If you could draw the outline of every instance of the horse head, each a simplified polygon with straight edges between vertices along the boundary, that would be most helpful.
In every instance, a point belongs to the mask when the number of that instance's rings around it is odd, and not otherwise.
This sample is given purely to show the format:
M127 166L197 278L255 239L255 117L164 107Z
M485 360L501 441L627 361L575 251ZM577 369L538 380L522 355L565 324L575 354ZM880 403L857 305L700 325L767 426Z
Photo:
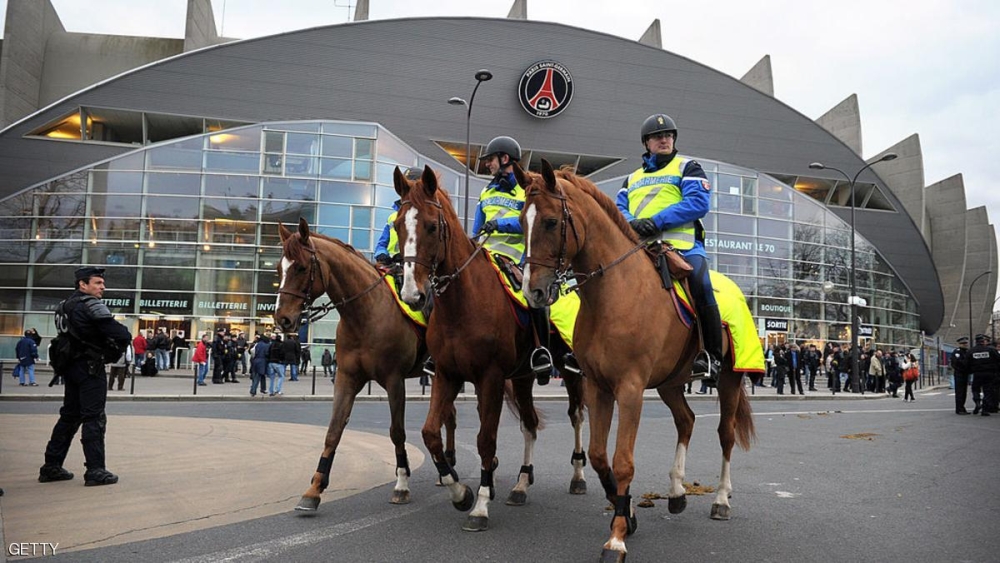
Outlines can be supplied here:
M567 173L560 171L558 175L547 160L542 159L541 174L526 174L516 163L514 172L518 182L526 189L526 202L520 218L525 235L526 247L523 285L525 298L532 307L545 307L559 298L559 289L573 258L579 250L581 242L578 226L574 224L570 201L565 188L573 186L566 178Z
M282 256L277 268L280 281L274 317L275 325L287 333L298 331L304 308L312 304L314 298L322 295L325 291L321 266L317 258L315 248L310 236L309 226L305 218L300 218L297 233L293 233L279 223L279 232L283 248Z
M446 220L445 207L451 209L446 195L439 187L437 176L428 165L418 180L410 181L397 166L394 172L394 186L401 199L400 209L394 224L402 248L404 277L400 296L404 302L419 309L426 304L433 280L446 253L450 229Z

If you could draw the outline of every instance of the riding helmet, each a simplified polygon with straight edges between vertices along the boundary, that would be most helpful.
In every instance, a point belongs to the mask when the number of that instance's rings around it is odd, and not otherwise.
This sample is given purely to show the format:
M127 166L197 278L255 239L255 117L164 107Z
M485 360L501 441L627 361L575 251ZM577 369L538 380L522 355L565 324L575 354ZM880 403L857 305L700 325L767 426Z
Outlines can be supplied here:
M498 136L490 141L483 154L483 158L502 153L508 155L512 161L519 161L521 158L521 148L518 142L514 139L508 136Z
M673 119L669 115L657 113L650 116L643 122L641 129L641 140L645 148L646 139L651 135L655 133L673 131L675 142L678 135L677 127Z

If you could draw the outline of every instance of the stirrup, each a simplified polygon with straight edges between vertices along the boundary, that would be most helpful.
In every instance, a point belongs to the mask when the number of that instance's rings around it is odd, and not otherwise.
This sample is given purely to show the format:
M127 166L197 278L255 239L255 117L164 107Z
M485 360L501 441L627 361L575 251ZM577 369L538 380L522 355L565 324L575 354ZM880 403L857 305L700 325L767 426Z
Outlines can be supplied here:
M575 357L572 352L571 352L564 355L563 360L564 365L563 370L571 374L578 375L582 375L582 370L579 365Z
M714 387L718 382L721 369L721 362L713 357L707 351L702 350L696 358L692 367L692 380L703 380L707 386Z
M424 374L432 378L435 374L435 365L433 357L428 357L424 364L422 369Z
M531 355L529 364L532 371L536 376L539 385L547 385L552 375L553 366L550 353L547 348L540 346L533 351Z

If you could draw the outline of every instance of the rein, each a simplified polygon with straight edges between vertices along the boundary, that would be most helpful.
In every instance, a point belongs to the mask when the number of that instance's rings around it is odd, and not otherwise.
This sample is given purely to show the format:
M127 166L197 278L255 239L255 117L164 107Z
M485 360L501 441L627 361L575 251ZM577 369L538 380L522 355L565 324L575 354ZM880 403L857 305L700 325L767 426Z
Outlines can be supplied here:
M310 245L306 249L311 255L310 264L309 281L304 294L299 292L283 288L279 289L279 294L286 294L303 299L303 306L302 310L307 316L308 321L312 323L324 317L332 310L358 299L372 291L381 283L388 272L382 273L374 283L355 295L340 300L335 303L331 302L317 306L308 305L313 302L311 290L316 278L316 272L318 271L321 285L326 286L318 259L315 247L310 240Z
M480 242L476 244L473 251L463 264L450 274L438 276L436 272L440 262L437 252L430 264L418 260L415 255L411 257L403 256L403 262L422 265L429 270L428 281L435 296L440 297L453 281L468 267L479 252L483 249L486 242L493 233L487 233L486 237ZM438 216L438 239L444 246L448 241L450 232L441 212ZM436 201L427 201L432 205L443 211L442 205ZM414 205L408 200L402 200L400 204L400 210L405 205Z

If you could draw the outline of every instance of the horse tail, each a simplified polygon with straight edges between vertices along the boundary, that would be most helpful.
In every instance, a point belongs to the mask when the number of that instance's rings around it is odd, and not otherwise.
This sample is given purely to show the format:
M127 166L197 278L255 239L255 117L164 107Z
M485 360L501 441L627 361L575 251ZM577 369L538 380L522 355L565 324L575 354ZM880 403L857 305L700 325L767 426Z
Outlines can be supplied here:
M504 382L504 395L505 403L508 409L518 422L521 422L522 418L520 414L520 404L511 379ZM540 431L544 428L546 418L543 412L532 406L535 416L538 421L538 425L536 430Z
M737 443L742 450L749 451L752 443L756 441L756 433L751 406L747 396L746 391L742 383L738 386L739 394L735 416L735 427Z

